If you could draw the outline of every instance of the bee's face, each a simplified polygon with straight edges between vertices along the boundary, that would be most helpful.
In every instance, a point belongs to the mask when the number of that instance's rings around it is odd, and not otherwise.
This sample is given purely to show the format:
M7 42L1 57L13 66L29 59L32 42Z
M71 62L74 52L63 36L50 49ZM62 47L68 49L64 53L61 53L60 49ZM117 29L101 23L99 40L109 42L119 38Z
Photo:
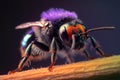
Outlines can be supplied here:
M67 40L71 40L72 38L72 34L76 34L85 33L85 29L84 25L77 23L74 24L74 25L70 23L65 23L67 24L64 24L61 26L59 30L59 34L62 40L66 39Z

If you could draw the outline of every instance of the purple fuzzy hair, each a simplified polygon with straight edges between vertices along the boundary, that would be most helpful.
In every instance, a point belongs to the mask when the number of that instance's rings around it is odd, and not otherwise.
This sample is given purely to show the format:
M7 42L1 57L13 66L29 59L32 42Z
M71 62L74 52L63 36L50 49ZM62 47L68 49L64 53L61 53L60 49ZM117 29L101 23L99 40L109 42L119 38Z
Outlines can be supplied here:
M49 10L42 12L41 17L43 19L47 20L52 21L52 22L61 20L66 18L73 19L77 19L78 17L76 13L74 12L73 12L66 10L62 9L58 8L60 9L56 8L50 8Z

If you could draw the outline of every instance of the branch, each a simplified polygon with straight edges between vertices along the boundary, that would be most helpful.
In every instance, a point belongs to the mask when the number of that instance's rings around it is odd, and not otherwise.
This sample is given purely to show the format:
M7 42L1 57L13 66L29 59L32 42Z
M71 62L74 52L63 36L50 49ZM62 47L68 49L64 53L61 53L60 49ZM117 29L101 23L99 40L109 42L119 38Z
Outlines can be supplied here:
M119 77L120 75L120 55L115 55L117 56L106 57L104 58L100 58L88 61L83 61L75 63L63 65L60 65L54 66L54 70L51 72L49 72L47 68L35 69L19 72L9 75L6 75L0 76L0 80L5 80L3 79L8 80L80 80L78 79L85 80L101 80L101 79L100 79L98 78L105 77L109 77L107 76L111 77L111 75L116 75L116 73ZM115 77L117 76L113 77L111 78L117 78ZM106 79L102 79L103 80L107 80ZM114 79L110 79L108 80L112 80ZM95 78L97 79L94 79Z

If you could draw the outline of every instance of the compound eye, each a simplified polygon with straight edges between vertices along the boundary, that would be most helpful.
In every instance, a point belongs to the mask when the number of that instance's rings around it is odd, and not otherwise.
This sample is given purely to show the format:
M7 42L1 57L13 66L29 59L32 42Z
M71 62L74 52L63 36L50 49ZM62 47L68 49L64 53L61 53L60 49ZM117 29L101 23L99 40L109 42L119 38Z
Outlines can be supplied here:
M64 40L68 40L69 38L68 39L67 29L69 26L69 24L67 23L65 24L64 24L60 27L59 31L59 35L62 41L63 40L64 42Z
M59 30L60 35L61 34L66 31L67 27L69 27L69 24L65 24L61 26Z

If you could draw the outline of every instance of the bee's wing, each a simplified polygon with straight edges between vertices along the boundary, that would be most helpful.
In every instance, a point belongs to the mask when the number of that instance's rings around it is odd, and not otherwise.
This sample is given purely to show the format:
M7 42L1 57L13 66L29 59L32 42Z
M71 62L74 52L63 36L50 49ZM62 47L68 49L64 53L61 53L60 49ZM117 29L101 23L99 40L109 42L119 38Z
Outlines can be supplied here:
M33 22L29 22L21 24L15 27L15 29L21 29L28 28L34 26L41 26L43 25L39 22L41 21L37 21Z

